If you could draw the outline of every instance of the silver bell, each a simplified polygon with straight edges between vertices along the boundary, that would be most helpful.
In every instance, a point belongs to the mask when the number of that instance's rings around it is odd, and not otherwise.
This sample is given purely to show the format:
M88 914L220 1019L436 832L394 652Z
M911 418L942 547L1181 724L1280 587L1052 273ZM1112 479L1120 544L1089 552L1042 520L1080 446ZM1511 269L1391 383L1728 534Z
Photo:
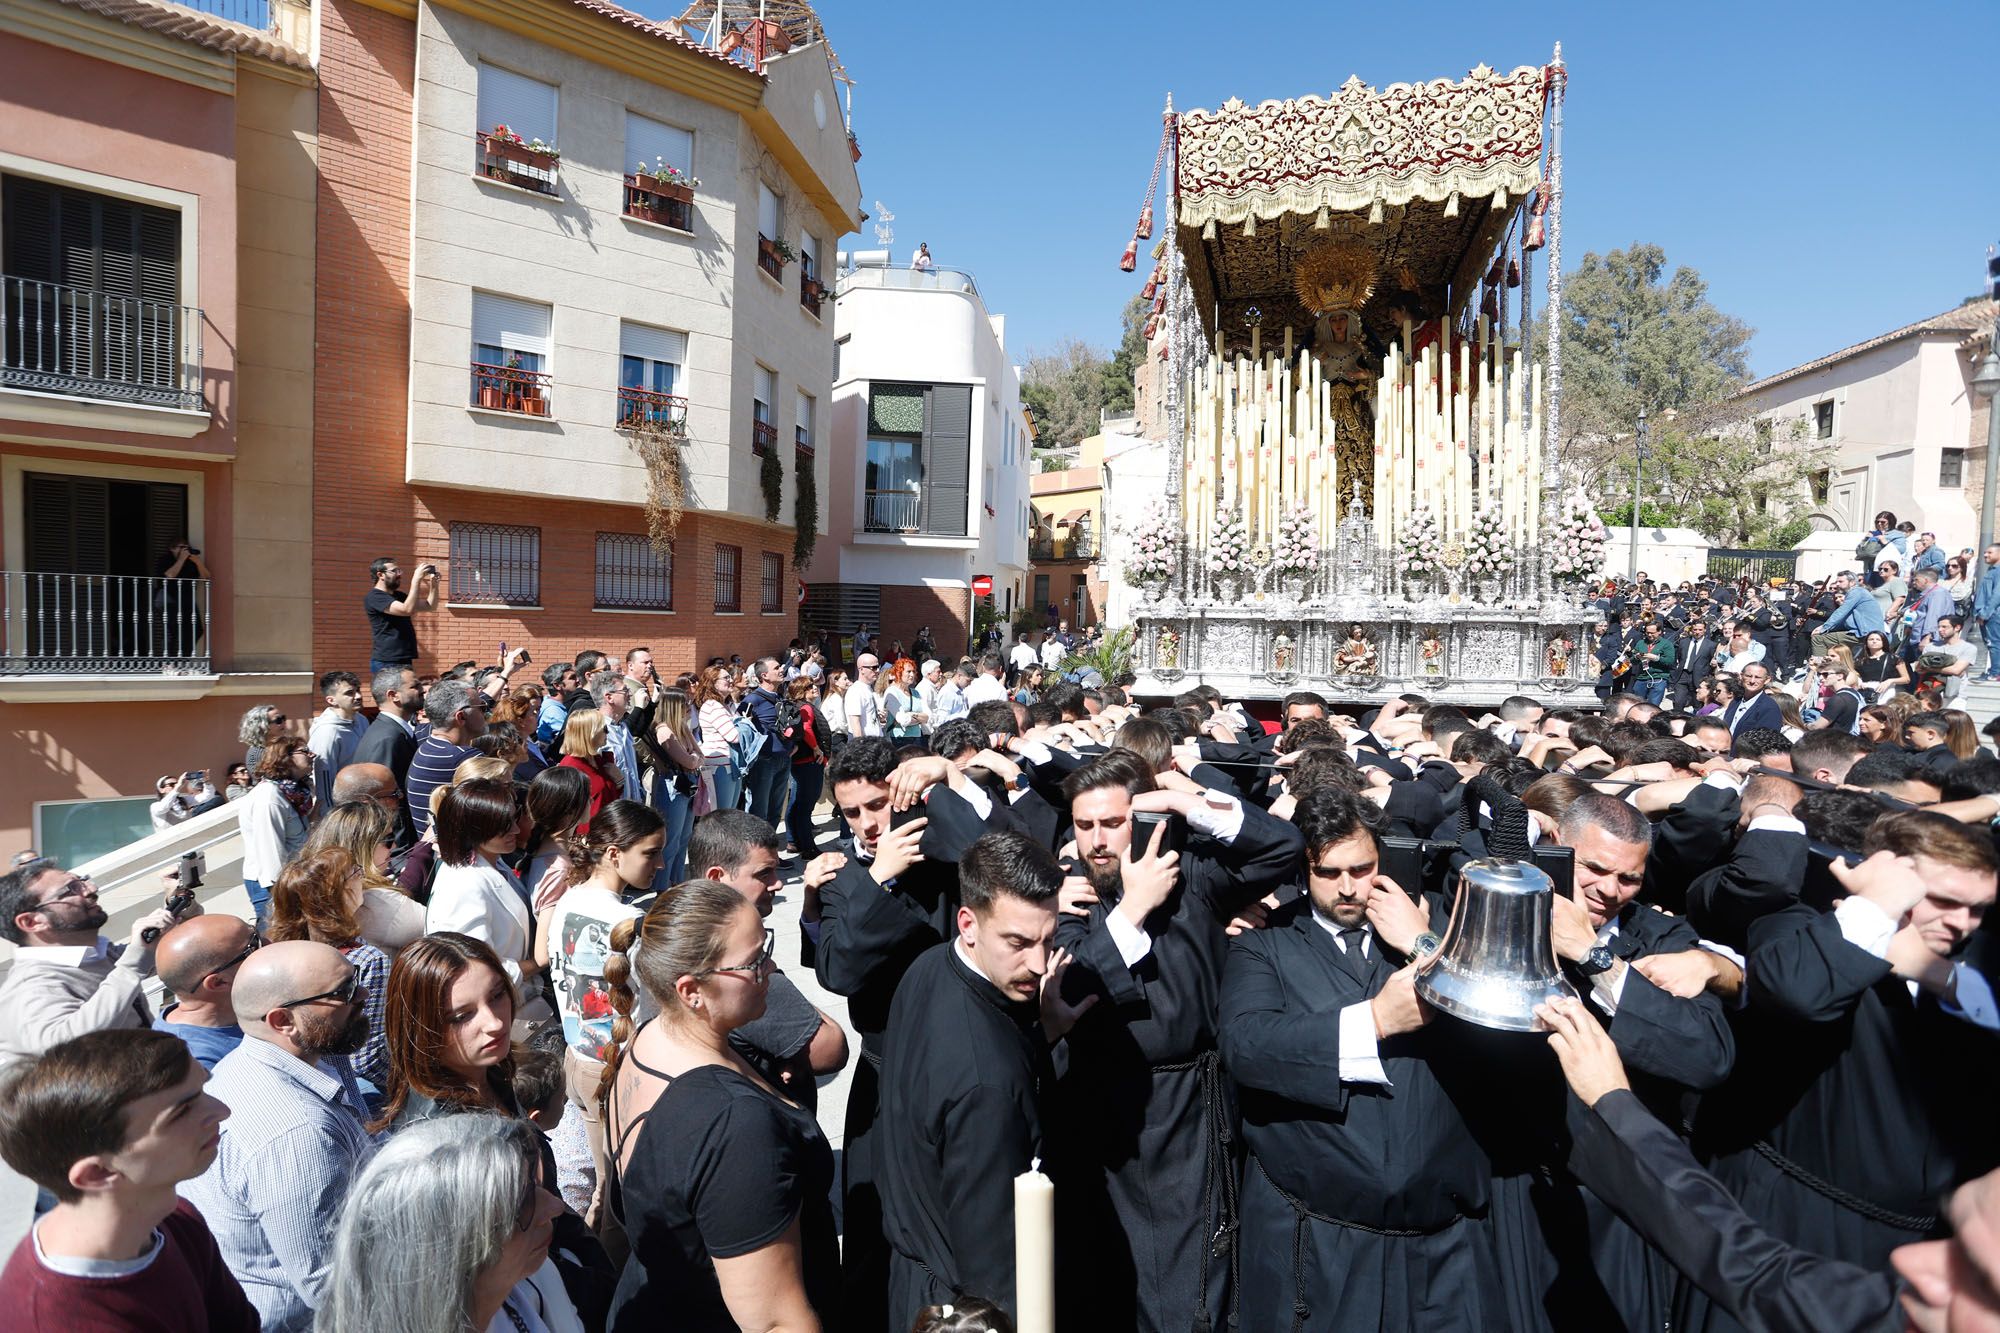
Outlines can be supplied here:
M1539 869L1520 861L1480 859L1465 865L1449 922L1439 948L1420 964L1414 987L1420 999L1440 1010L1483 1027L1521 1032L1546 1030L1533 1013L1536 1006L1562 996L1577 996L1556 962L1552 936L1553 881Z

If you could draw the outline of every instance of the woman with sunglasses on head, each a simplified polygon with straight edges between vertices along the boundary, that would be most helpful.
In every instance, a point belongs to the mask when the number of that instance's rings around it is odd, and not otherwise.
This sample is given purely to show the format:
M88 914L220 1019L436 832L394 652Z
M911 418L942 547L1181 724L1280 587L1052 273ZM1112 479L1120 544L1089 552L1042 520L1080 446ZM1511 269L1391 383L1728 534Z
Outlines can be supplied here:
M552 1002L561 1021L566 1045L564 1067L572 1111L583 1116L595 1166L593 1199L584 1216L594 1226L601 1226L605 1154L598 1092L611 1042L614 1014L604 968L615 926L642 914L632 901L651 890L661 859L666 833L661 815L643 804L620 800L606 807L586 837L573 846L575 883L562 894L542 920L536 948L549 976Z
M385 983L391 965L388 955L362 938L358 917L366 889L361 867L347 851L334 847L299 857L280 874L272 890L272 918L269 938L273 941L309 940L338 948L353 966L362 987L370 1034L361 1049L346 1057L353 1075L379 1091L385 1087L388 1074L383 1022Z
M311 831L301 851L301 860L328 849L343 849L361 869L363 892L355 917L362 939L391 956L424 934L425 906L415 901L389 877L397 817L371 801L349 801L335 806Z
M428 908L426 927L429 934L447 931L463 933L489 946L501 959L508 980L517 984L535 980L540 970L532 955L532 922L528 892L504 858L518 847L521 810L513 783L491 778L452 783L439 797L432 830L436 838L439 862Z
M811 1330L838 1325L838 1248L831 1213L832 1153L813 1116L765 1082L730 1046L728 1033L764 1013L772 943L755 906L729 885L704 880L680 884L661 894L643 918L621 922L612 930L605 971L617 1017L605 1080L605 1129L611 1160L609 1204L633 1245L610 1316L613 1333L655 1329L669 1309L679 1333L772 1328ZM658 1015L634 1030L635 980Z

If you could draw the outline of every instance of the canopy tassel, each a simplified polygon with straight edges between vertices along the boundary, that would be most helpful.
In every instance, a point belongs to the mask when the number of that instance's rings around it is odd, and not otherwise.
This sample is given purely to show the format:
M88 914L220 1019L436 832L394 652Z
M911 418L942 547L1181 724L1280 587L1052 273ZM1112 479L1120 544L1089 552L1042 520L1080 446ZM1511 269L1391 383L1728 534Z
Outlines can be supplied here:
M1509 201L1508 193L1503 187L1496 190L1492 198L1492 208L1497 211L1506 209Z
M1128 243L1123 252L1119 264L1120 271L1129 272L1135 271L1136 265L1138 242L1136 234Z
M1453 191L1450 195L1443 212L1443 217L1452 218L1459 216L1460 199L1458 191Z
M1330 216L1329 209L1323 205L1318 211L1313 226L1314 230L1319 231L1330 230Z
M1254 238L1256 234L1256 217L1253 212L1246 219L1242 233L1245 238Z
M1217 236L1217 227L1214 219L1210 218L1204 224L1201 234L1201 238L1206 241L1214 241Z
M1385 216L1384 205L1379 195L1372 202L1367 221L1371 225L1379 225L1383 223Z

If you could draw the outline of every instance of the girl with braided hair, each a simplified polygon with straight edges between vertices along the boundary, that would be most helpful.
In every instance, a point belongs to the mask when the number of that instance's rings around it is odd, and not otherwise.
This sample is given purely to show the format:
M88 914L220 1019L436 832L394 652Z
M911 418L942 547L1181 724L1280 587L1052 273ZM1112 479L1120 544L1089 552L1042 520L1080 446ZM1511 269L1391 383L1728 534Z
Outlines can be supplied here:
M728 885L701 879L663 891L643 917L614 926L604 972L616 1016L602 1089L611 1168L608 1203L630 1240L632 1258L621 1277L609 1324L613 1333L656 1328L662 1311L673 1311L675 1328L689 1333L772 1327L811 1329L838 1325L838 1250L830 1203L834 1157L813 1116L763 1079L729 1044L729 1033L763 1013L774 944L753 904ZM658 1015L634 1027L642 993Z

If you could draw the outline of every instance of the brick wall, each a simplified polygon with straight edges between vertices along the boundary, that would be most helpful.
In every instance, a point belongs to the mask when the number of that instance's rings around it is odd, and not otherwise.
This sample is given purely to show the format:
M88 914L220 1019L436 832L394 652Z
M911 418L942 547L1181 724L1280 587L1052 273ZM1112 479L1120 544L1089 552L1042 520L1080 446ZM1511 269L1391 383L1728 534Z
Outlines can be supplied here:
M936 589L924 586L885 585L882 589L881 604L882 623L877 629L877 649L885 655L899 638L907 651L915 643L918 630L927 624L943 659L955 659L956 654L963 651L968 633L966 616L968 593L964 590Z
M451 601L449 527L456 522L518 524L540 528L540 610L445 605L417 618L421 670L496 657L499 642L530 647L537 668L590 647L617 654L636 644L651 647L658 670L667 677L718 654L751 656L783 648L798 632L791 529L736 515L688 514L676 539L673 614L594 611L595 534L645 532L644 514L635 506L548 501L533 495L408 486L405 482L410 360L410 174L415 26L350 0L325 0L321 43L321 184L318 207L318 376L316 382L314 668L365 671L371 641L362 607L373 558L392 555L408 570L427 560L445 569L444 601ZM719 542L741 549L739 614L714 611L714 549ZM777 615L761 612L761 555L768 550L782 556Z

